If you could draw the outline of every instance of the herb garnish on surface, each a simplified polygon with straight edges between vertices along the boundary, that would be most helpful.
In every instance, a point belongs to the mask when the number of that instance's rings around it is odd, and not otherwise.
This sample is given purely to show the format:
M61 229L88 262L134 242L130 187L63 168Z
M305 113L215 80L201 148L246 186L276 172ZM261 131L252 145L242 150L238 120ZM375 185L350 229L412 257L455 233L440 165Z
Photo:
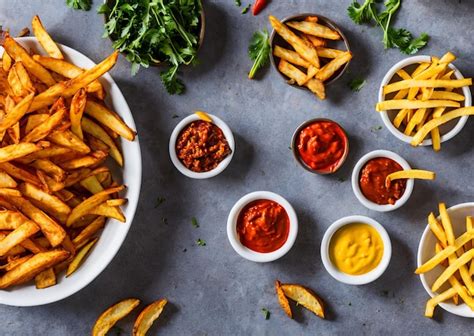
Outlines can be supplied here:
M249 47L248 52L250 59L254 61L253 65L248 75L249 80L250 79L254 78L256 71L263 67L268 63L269 59L270 50L269 35L266 29L262 31L258 31L253 34Z
M66 0L66 5L71 8L78 10L82 10L86 11L90 10L92 2L92 0Z

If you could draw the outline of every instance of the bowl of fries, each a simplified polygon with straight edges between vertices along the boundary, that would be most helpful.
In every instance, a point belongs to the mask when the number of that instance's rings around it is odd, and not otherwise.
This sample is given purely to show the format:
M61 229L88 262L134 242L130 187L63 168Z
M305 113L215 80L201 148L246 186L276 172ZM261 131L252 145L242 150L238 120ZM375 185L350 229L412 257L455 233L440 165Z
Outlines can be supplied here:
M417 269L415 273L419 274L423 286L431 298L426 303L425 316L431 318L437 305L451 313L460 316L474 318L474 287L471 276L474 272L474 233L473 229L474 209L474 202L455 205L447 210L444 203L439 203L439 214L438 218L433 212L428 215L428 223L422 235L418 249L417 258Z
M270 37L271 53L270 59L272 64L285 81L292 86L311 91L320 99L326 99L325 86L333 83L340 78L348 67L352 56L347 38L334 22L318 14L305 13L290 16L280 21L274 16L269 17L270 23L274 29Z
M473 114L471 93L469 87L472 83L472 78L464 78L460 72L452 63L456 58L453 54L448 52L441 58L426 56L415 56L404 59L393 66L383 78L379 92L379 102L376 107L380 114L385 125L392 134L399 139L414 146L433 146L434 151L439 151L442 143L456 136L466 124L469 114Z
M119 88L107 72L115 65L118 54L114 53L97 65L84 55L68 47L55 43L38 18L34 17L32 24L35 37L13 38L7 35L0 50L1 63L0 74L0 112L3 116L0 120L0 275L0 303L17 306L36 306L61 300L75 293L86 286L103 271L118 251L128 232L136 210L141 184L141 155L132 114Z

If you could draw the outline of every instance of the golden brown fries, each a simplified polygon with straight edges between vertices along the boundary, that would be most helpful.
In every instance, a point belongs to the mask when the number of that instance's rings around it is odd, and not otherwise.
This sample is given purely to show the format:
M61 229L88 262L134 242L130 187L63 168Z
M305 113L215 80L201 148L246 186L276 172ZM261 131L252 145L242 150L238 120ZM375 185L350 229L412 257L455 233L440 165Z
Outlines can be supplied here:
M272 53L279 71L285 76L289 78L288 83L293 84L296 82L299 86L304 86L314 93L320 99L325 99L326 95L323 83L328 81L336 75L351 60L352 56L350 52L327 47L329 41L342 39L339 33L326 26L317 23L317 17L308 17L301 21L294 21L283 23L271 15L269 19L276 33L282 37L294 50L287 49L287 46L274 45Z
M416 269L415 273L418 274L429 272L437 266L442 265L445 269L432 284L432 291L437 292L444 283L449 282L451 288L436 296L429 300L426 305L425 316L431 318L437 305L442 302L452 298L454 304L458 304L461 299L470 309L474 311L474 287L467 264L474 258L474 247L471 243L474 236L474 232L470 217L466 217L466 231L457 238L454 235L451 219L444 203L440 203L439 206L441 225L432 212L428 217L428 223L431 230L437 240L435 251L435 255Z
M145 336L153 324L156 319L160 316L164 309L164 308L168 301L165 299L161 299L152 303L143 309L137 318L135 322L133 327L133 331L132 336Z
M140 300L131 298L132 299L125 299L110 307L100 315L95 324L92 331L92 336L105 336L110 329L115 325L115 323L126 316L134 309L140 304Z
M412 137L412 146L418 146L430 134L433 148L437 153L441 148L442 135L439 127L454 119L470 114L469 110L463 110L465 98L461 88L472 84L472 78L452 78L454 73L449 64L457 59L450 51L440 58L432 57L430 62L420 63L410 75L408 68L399 70L394 78L401 78L383 87L384 100L375 105L377 111L399 110L393 120L393 125L407 136ZM440 119L445 112L450 112L455 108L459 108L463 113L451 114L448 118Z
M67 270L66 275L70 278L86 259L88 253L98 240L108 217L125 222L125 216L120 208L127 200L117 194L125 187L114 182L110 169L104 163L110 155L120 166L124 166L124 158L117 138L121 135L132 142L136 135L116 113L107 107L103 101L105 93L99 80L102 75L113 67L117 59L118 53L112 54L99 64L89 69L82 69L64 60L61 50L44 28L36 15L32 20L33 31L41 46L50 57L40 56L37 50L27 50L7 34L2 44L5 50L2 57L0 72L0 289L18 285L34 280L37 289L55 285L61 272Z
M319 317L324 319L325 315L323 303L321 299L314 293L310 290L300 285L292 284L284 284L280 286L286 297L288 297L312 312Z
M287 315L288 317L293 318L292 311L289 302L282 289L280 281L276 280L275 283L275 288L279 304Z

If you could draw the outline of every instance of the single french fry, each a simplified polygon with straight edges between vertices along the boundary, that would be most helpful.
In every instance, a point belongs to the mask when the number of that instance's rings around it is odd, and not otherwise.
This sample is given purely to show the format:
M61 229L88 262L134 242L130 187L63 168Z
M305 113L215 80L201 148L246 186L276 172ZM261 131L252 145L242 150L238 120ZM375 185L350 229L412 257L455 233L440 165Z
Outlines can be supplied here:
M5 256L10 249L19 244L39 231L41 229L35 223L31 221L27 221L22 224L17 228L9 233L4 239L0 240L0 257Z
M445 91L433 91L429 99L434 99L449 100L460 101L464 101L465 99L464 95L453 92Z
M394 172L388 175L387 175L385 183L388 189L390 186L391 181L398 179L416 179L433 180L436 178L436 174L434 172L425 170L414 169L411 169L407 170L403 170Z
M316 79L318 79L323 82L327 80L333 76L335 72L347 63L352 59L352 53L348 51L340 55L335 58L321 68L316 75Z
M433 150L436 152L440 151L441 147L441 140L439 128L436 127L431 130L431 137L433 145Z
M103 128L88 118L83 117L81 122L83 131L97 138L106 144L110 150L110 156L121 166L123 166L123 157L117 146L114 141Z
M2 59L2 67L5 72L8 72L10 69L12 65L12 59L9 54L5 51L3 54Z
M96 166L105 160L107 156L107 153L100 151L95 151L97 152L93 152L89 155L84 156L60 163L60 165L63 169L68 170L72 170L81 168L88 167Z
M123 213L119 207L114 206L110 206L108 205L104 202L90 211L89 213L95 215L103 216L105 217L112 218L124 223L126 219Z
M323 39L323 38L311 35L305 34L306 38L311 42L313 46L317 48L322 47L326 47L327 45L327 40ZM318 55L319 57L319 54Z
M98 238L96 238L83 247L81 249L76 255L69 265L66 273L66 277L68 277L74 273L79 267L83 262L86 257L92 248L98 240Z
M14 160L35 152L41 149L41 145L30 143L19 143L21 144L16 144L5 146L0 149L0 162L6 162Z
M27 51L11 37L6 37L4 41L3 46L9 55L17 62L22 62L26 69L43 83L49 86L55 86L56 82L49 72L46 69L33 59Z
M433 284L431 289L435 292L436 291L447 281L449 277L453 275L456 271L458 271L460 267L464 265L473 259L474 255L474 249L472 249L464 253L457 259L447 268L443 272L437 279Z
M298 65L309 69L310 63L303 58L296 52L295 51L286 49L279 46L275 46L273 50L273 55L295 65Z
M160 316L164 308L168 301L165 299L161 299L152 303L144 308L137 318L135 322L133 327L133 331L132 336L145 336L155 320Z
M338 32L320 24L314 22L300 21L301 22L296 21L292 21L285 24L289 25L288 26L309 35L313 35L319 37L331 40L340 40L341 37Z
M66 172L60 167L55 164L51 161L47 159L38 159L30 163L30 166L43 171L54 178L57 182L60 182L64 180L66 176Z
M85 227L72 241L76 248L77 249L81 248L84 244L88 242L91 237L92 237L105 226L105 217L99 216L101 217L98 217Z
M466 79L451 79L447 80L443 79L430 80L432 79L420 80L416 79L404 80L396 82L386 85L383 89L383 93L386 94L404 89L415 88L429 87L438 88L445 88L449 87L458 88L472 85L472 81L471 77Z
M85 143L73 133L69 130L61 131L57 131L57 130L50 133L47 137L47 139L56 144L70 149L79 153L86 154L90 152L89 146Z
M324 47L316 47L316 51L317 51L319 57L324 58L335 58L346 52L341 50Z
M64 58L59 48L48 33L44 27L39 17L35 15L32 21L33 32L36 37L41 45L50 56L58 59L62 59Z
M6 130L16 124L26 113L28 109L32 102L35 93L30 93L17 104L6 116L6 117L0 120L0 132Z
M425 312L425 317L432 318L433 316L434 310L438 304L449 299L453 297L457 292L455 288L450 288L444 292L434 297L427 301Z
M16 62L13 66L19 79L22 86L25 90L31 93L31 92L35 92L35 88L34 87L31 79L29 75L22 62Z
M420 108L418 109L417 109L413 116L408 123L404 132L404 134L410 136L417 125L422 122L423 118L427 113L427 109L425 108Z
M72 99L70 109L71 131L83 141L83 134L81 125L81 121L85 107L86 103L87 96L86 95L86 91L82 88L75 93Z
M459 108L461 103L457 102L448 100L434 100L422 101L416 100L402 99L400 100L387 100L377 103L376 107L376 111L380 112L382 111L402 109L411 109L430 108L442 106L445 107L452 107Z
M0 213L0 230L14 230L16 229L27 221L29 221L22 214L14 210L1 210Z
M50 268L38 274L35 278L35 284L37 289L42 289L50 287L56 285L57 281L56 280L56 275L53 268Z
M430 228L432 232L436 237L440 243L442 248L444 248L447 246L447 242L446 235L443 228L436 218L435 217L433 213L431 212L428 217L428 223Z
M113 327L116 322L121 319L128 315L132 310L140 304L140 300L131 298L122 301L110 307L105 311L101 314L94 325L92 332L92 336L105 336L109 330Z
M398 128L402 123L403 121L407 116L410 110L411 109L401 109L397 114L393 121L394 126Z
M53 114L42 123L32 130L30 133L26 134L22 140L24 142L36 142L47 137L63 120L67 113L66 107L60 108Z
M277 33L293 47L298 54L305 59L314 66L319 68L319 63L316 50L312 47L307 46L303 40L299 37L284 24L280 22L277 18L273 16L269 16L270 23Z

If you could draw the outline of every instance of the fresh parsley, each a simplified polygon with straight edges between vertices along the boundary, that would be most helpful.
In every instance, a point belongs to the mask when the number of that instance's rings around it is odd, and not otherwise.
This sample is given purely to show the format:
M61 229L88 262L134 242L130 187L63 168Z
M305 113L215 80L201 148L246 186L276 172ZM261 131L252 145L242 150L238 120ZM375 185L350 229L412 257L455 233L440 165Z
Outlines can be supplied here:
M377 5L378 0L365 0L362 5L356 0L354 0L347 9L348 15L356 24L360 24L373 22L381 28L383 32L383 43L385 48L397 48L403 53L411 55L416 53L428 44L429 37L426 33L422 33L419 37L414 38L411 32L402 28L398 29L391 26L392 19L401 6L401 0L387 0L383 5Z
M199 238L196 242L198 246L206 246L206 242L203 240Z
M156 0L140 1L116 0L102 4L97 11L104 14L106 18L104 37L110 37L113 41L113 48L125 54L127 59L131 64L132 75L136 74L140 67L147 68L151 65L161 62L169 65L168 69L161 72L160 77L165 87L170 94L181 94L186 90L183 83L178 77L180 65L197 65L197 53L199 38L201 7L199 0Z
M249 58L254 61L253 65L248 75L249 80L250 79L254 78L256 72L267 64L269 60L270 48L269 35L266 29L262 31L258 31L254 33L251 39L248 51Z
M365 85L367 81L361 78L355 78L349 82L349 86L351 90L357 92L361 90Z
M247 6L242 9L241 14L245 14L250 10L251 4L248 4Z
M270 316L270 314L271 314L269 310L265 308L262 308L261 310L263 315L264 315L265 320L269 320Z
M383 128L380 124L379 126L375 126L371 127L370 131L372 132L376 132L382 130Z
M194 217L192 217L191 220L193 227L198 228L199 228L199 224L196 218Z
M239 7L241 6L241 0L235 0L235 5Z
M91 9L92 1L93 0L66 0L66 5L71 8L78 10L82 10L87 11Z

